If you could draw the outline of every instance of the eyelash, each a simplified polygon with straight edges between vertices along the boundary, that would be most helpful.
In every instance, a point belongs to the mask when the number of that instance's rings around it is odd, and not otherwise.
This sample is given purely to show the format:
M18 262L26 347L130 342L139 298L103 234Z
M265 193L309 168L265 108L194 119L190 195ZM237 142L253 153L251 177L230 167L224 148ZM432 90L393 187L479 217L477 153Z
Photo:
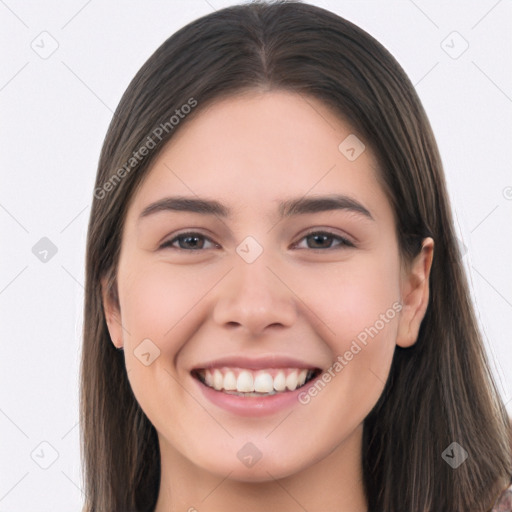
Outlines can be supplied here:
M183 232L172 239L165 242L158 249L163 249L168 248L180 251L186 251L191 252L204 250L202 249L184 249L180 247L172 247L172 244L180 239L191 237L199 237L214 243L211 239L197 232ZM293 244L295 246L301 241L313 235L321 235L334 238L340 242L337 248L348 247L354 248L356 246L349 240L341 236L328 231L324 231L311 231L305 234L297 243ZM325 248L308 248L309 250L318 251L335 250L336 247L329 247Z

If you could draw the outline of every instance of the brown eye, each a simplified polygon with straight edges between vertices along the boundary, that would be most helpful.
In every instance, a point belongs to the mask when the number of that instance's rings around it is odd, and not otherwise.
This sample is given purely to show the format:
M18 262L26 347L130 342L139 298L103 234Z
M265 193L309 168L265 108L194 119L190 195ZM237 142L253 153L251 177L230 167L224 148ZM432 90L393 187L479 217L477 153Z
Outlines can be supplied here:
M355 247L354 244L345 238L330 232L320 231L314 231L316 232L311 232L304 236L301 240L307 240L307 248L312 249L332 249L344 247ZM336 247L332 247L333 240L339 241Z
M179 235L170 240L165 242L159 247L160 249L167 248L171 248L181 250L198 250L203 249L206 241L207 241L213 244L210 239L199 233L191 232L186 232ZM175 242L178 242L179 246L177 247L175 246Z

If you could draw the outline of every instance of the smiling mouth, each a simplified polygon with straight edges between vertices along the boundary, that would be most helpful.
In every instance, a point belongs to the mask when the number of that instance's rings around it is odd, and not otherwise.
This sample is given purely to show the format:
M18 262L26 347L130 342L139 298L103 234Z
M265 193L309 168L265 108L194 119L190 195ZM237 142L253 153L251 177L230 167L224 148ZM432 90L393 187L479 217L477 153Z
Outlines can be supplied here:
M194 369L190 374L204 385L216 391L228 394L246 397L256 397L267 396L294 391L304 386L310 381L317 377L322 371L318 368L276 368L256 370L234 367L223 367L207 369Z

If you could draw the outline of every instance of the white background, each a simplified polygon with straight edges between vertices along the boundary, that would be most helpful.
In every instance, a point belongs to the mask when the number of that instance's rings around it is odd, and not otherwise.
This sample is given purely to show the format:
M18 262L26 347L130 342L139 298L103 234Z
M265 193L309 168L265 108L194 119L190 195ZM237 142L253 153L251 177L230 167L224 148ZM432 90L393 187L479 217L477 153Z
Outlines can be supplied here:
M216 0L156 1L73 0L69 2L0 0L2 64L0 68L1 161L0 218L2 238L0 273L0 465L0 512L53 512L79 510L82 503L78 417L78 372L82 321L85 239L96 168L102 142L113 111L130 80L149 56L173 32L195 18L236 2ZM312 1L351 20L381 41L400 62L417 88L433 127L441 151L459 234L467 248L464 261L487 348L501 393L512 416L512 354L510 335L512 312L512 222L512 59L512 4L511 0L445 1L410 0L354 1ZM45 264L32 253L32 248L42 237L48 237L59 251ZM44 60L30 46L47 51L57 42L57 50ZM452 58L464 48L464 39L470 47L457 58Z

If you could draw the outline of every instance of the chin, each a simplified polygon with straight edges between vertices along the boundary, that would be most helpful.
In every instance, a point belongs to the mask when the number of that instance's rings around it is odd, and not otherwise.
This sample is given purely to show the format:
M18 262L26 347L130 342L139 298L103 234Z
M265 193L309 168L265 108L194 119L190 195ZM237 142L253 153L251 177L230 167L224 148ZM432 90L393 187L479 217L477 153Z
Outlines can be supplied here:
M223 478L229 475L229 480L250 483L259 483L268 482L292 476L297 473L307 468L310 464L305 464L295 460L279 460L279 455L275 454L267 456L263 455L258 461L246 466L244 463L237 458L227 460L225 454L219 454L219 457L224 459L223 463L219 465L218 461L210 461L204 464L198 464L211 473Z

